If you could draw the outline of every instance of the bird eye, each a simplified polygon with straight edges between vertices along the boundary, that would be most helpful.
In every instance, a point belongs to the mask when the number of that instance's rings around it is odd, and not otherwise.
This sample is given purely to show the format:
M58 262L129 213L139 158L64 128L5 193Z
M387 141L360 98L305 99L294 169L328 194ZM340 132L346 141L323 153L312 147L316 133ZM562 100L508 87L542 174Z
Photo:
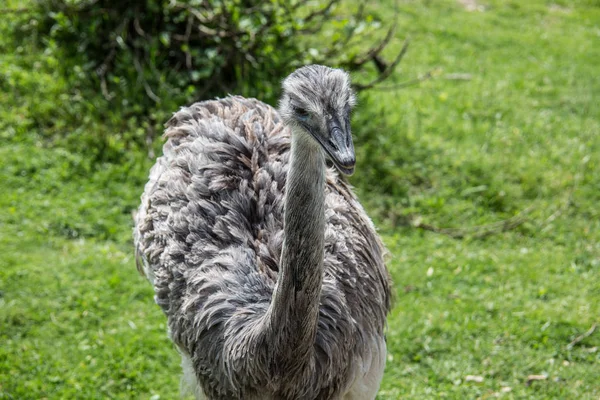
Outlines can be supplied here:
M296 107L294 108L294 112L299 119L302 120L306 120L308 119L310 115L308 111L302 108Z

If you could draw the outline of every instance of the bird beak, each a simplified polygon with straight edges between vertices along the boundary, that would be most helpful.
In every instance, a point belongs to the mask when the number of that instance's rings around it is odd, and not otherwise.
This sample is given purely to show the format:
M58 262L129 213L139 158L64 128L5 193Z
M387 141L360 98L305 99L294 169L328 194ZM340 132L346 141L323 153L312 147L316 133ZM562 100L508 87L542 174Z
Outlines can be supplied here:
M346 130L342 128L342 124L340 123L338 118L334 117L327 122L327 129L330 136L323 147L339 171L346 175L353 175L356 160L352 138L350 129Z

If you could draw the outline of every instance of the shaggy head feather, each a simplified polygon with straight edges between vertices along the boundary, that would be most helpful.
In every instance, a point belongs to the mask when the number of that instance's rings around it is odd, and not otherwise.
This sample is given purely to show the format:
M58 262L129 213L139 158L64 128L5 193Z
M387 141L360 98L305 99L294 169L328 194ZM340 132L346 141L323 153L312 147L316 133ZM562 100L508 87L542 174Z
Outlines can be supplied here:
M351 135L350 118L351 109L356 103L356 98L351 88L349 75L343 70L317 65L310 65L296 70L284 80L282 85L283 91L279 106L279 111L285 123L300 132L306 132L319 143L340 171L346 174L353 173L355 161L354 149Z

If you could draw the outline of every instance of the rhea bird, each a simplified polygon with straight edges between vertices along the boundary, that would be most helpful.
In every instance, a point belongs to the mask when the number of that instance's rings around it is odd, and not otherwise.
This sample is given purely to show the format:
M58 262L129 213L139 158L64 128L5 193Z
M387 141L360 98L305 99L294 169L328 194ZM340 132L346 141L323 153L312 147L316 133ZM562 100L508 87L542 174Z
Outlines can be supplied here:
M236 96L196 103L175 113L167 124L163 154L152 168L136 218L134 233L138 266L155 288L155 300L168 318L169 335L181 353L185 378L193 388L198 399L373 399L378 391L386 361L385 322L390 306L390 278L384 262L385 249L369 217L342 176L354 173L355 157L349 117L356 100L346 71L312 64L296 70L284 80L278 111L260 101Z

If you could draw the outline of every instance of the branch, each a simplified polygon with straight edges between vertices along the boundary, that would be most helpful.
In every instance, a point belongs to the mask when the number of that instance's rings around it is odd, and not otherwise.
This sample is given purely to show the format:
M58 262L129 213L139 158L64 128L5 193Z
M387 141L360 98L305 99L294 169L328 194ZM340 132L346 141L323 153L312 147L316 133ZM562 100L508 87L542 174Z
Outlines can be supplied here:
M571 350L574 346L593 334L596 329L598 325L598 323L594 323L590 329L588 331L577 337L571 342L567 345L567 350Z
M116 46L115 42L112 42L111 49L109 53L105 58L100 66L96 68L96 72L100 79L100 85L101 91L105 99L110 102L114 96L114 94L109 92L108 87L106 80L106 74L110 68L108 63L111 63L114 58L116 54Z
M135 55L133 58L134 65L138 73L138 78L142 83L146 93L149 98L150 98L157 103L161 103L161 100L151 89L149 85L143 75L143 70L141 65L137 57Z
M353 68L356 69L360 67L365 63L371 60L379 54L389 43L395 32L397 27L397 18L392 26L391 26L383 40L376 46L372 48L359 59L357 60L349 60Z
M137 7L135 11L134 23L133 25L135 30L142 38L146 38L146 35L144 31L141 27L140 21L139 18L139 10Z
M413 227L438 233L447 235L453 238L462 239L468 236L476 238L482 238L490 236L494 234L505 232L513 229L521 225L528 220L527 215L535 207L532 205L527 208L517 215L508 219L489 224L477 226L461 228L442 228L422 222L420 216L416 215L412 215L408 216L408 221Z
M214 15L214 13L208 17L205 16L200 13L195 7L189 6L187 4L183 4L178 2L174 2L172 5L173 8L176 8L185 10L191 14L193 14L199 22L203 24L207 24L213 22L214 22L215 13Z
M437 70L435 69L429 71L423 75L411 80L403 82L393 85L389 86L377 87L373 87L374 90L385 91L391 91L400 89L420 84L422 82L432 78L434 73Z
M406 39L401 50L394 61L381 73L380 73L378 77L367 84L355 84L354 88L358 91L369 89L380 83L386 79L394 72L396 67L400 63L407 51L410 41L409 39Z
M325 16L335 4L339 2L339 0L331 0L328 4L322 8L314 11L304 18L302 22L304 27L314 19L318 17L323 17L316 26L310 28L306 28L298 29L296 33L304 35L311 35L320 32L325 23L329 21L325 17Z
M299 1L291 7L290 11L295 11L301 7L307 4L308 4L309 0L301 0Z
M109 92L106 80L105 75L100 75L100 83L101 91L105 99L108 101L112 100L113 97L114 99L114 94Z
M217 14L212 10L203 9L209 15L203 15L197 8L176 2L174 2L173 7L185 10L195 18L199 23L195 27L198 32L202 35L210 37L218 36L222 38L231 36L226 30L227 27L217 21L217 17L227 16L225 8L221 9L222 14ZM221 30L214 29L209 27L210 24L216 24Z
M464 81L468 81L472 79L472 75L469 73L449 73L444 76L445 79L450 80Z
M187 21L186 27L184 35L174 34L172 37L176 40L180 41L187 45L187 49L184 51L186 68L189 70L192 68L192 57L190 52L189 45L190 40L192 31L194 17L191 15L189 15Z
M196 26L196 29L200 32L208 36L213 36L217 35L217 31L206 26L209 22L213 22L212 20L208 20L201 14L196 10L195 9L190 7L191 8L187 8L188 12L196 18L200 24ZM221 36L220 32L219 31L219 36Z
M308 14L303 20L304 24L308 23L314 19L314 18L321 17L328 13L333 6L335 4L339 2L341 0L330 0L325 6ZM302 33L303 30L298 31Z

